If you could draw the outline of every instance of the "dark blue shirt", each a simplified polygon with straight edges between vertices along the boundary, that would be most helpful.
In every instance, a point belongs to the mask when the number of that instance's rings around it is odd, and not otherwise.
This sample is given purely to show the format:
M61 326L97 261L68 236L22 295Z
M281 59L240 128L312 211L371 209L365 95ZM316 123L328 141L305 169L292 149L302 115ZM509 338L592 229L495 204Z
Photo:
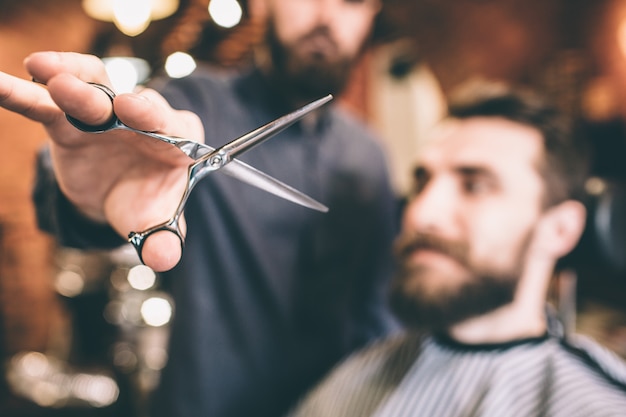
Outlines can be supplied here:
M361 124L332 103L314 125L299 123L243 155L240 159L329 206L329 213L320 213L284 200L222 174L212 173L193 190L185 212L188 228L185 250L181 262L172 270L163 274L175 301L168 363L162 374L160 386L154 398L153 416L177 417L220 416L280 416L333 365L346 354L395 327L386 307L387 278L390 274L390 250L395 231L395 201L390 185L384 156L373 135ZM207 143L215 148L292 110L276 97L258 72L234 76L219 74L203 69L181 80L164 80L155 85L174 108L191 110L202 118ZM71 246L110 246L124 242L109 229L97 228L76 217L68 202L52 192L50 173L40 172L36 196L41 226L57 235L63 244Z

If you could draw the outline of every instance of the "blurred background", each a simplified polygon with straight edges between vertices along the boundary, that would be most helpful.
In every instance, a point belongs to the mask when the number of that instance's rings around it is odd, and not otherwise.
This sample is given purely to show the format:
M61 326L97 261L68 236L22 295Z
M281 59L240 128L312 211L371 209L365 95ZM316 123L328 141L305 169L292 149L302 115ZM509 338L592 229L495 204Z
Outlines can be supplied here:
M371 46L353 75L351 85L339 102L371 125L379 134L387 152L399 201L408 190L408 170L425 134L442 113L448 96L462 83L473 78L495 79L538 88L552 96L579 124L588 141L593 164L588 186L590 220L580 245L568 259L553 291L568 325L593 336L626 358L626 37L626 0L385 0ZM113 252L87 252L61 247L37 230L30 200L35 154L46 138L41 126L0 109L0 289L0 416L145 416L145 400L158 381L159 372L167 360L168 322L176 310L159 275L140 264L132 248L122 248ZM0 0L0 70L27 78L21 62L29 53L45 49L94 53L104 59L118 91L129 90L157 75L183 77L199 64L230 68L247 63L252 46L262 38L262 27L247 19L246 0Z

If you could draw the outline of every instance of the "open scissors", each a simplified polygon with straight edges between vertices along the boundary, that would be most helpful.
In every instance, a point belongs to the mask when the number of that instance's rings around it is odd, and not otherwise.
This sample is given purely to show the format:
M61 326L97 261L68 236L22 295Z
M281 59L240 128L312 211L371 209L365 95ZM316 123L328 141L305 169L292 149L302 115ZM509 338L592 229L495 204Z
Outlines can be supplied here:
M96 126L86 124L68 115L65 116L71 124L82 131L94 133L104 133L115 129L135 132L173 145L194 161L188 166L186 187L175 212L169 220L139 232L131 232L128 237L129 242L135 247L141 261L144 242L147 237L161 230L173 232L180 240L181 248L184 248L184 237L179 226L179 222L190 194L197 183L209 174L218 170L230 176L283 198L309 208L324 212L328 211L327 207L297 190L235 158L290 126L310 112L320 107L332 99L332 95L328 95L237 138L216 149L204 144L183 138L135 129L126 125L114 114L110 120L104 124ZM105 85L94 83L89 83L108 95L112 101L116 94Z

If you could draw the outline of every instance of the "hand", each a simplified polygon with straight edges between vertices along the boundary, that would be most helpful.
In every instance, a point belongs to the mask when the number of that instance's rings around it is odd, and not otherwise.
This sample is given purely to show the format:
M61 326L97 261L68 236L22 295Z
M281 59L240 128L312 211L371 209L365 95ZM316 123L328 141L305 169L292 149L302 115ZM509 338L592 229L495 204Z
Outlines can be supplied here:
M71 53L41 52L30 55L25 61L26 68L34 79L47 85L47 89L35 83L0 73L0 106L23 115L44 125L51 139L51 153L59 185L66 196L83 214L94 221L107 222L125 238L130 231L141 231L167 220L175 211L185 186L190 159L170 145L130 132L115 131L100 134L84 133L70 125L65 116L65 112L86 124L99 125L110 119L113 111L126 124L137 129L153 131L203 141L204 134L201 122L193 113L172 109L162 96L150 89L117 96L112 103L107 95L87 83L92 82L111 85L102 62L96 57ZM158 232L146 239L142 252L143 262L157 271L169 270L176 265L182 255L179 239L170 232ZM180 226L185 230L184 218Z

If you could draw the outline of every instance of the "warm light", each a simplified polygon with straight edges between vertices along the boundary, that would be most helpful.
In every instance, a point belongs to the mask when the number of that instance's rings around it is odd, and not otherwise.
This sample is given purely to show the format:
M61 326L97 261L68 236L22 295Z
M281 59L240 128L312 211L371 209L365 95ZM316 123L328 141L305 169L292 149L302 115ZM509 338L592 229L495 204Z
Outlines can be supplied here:
M152 20L158 20L172 15L179 8L179 0L83 0L82 4L85 11L89 16L99 20L114 22L117 27L124 33L129 36L135 36L143 32Z
M588 194L592 195L599 196L606 191L607 187L606 182L602 179L598 177L590 177L585 183L585 189Z
M182 52L176 52L167 57L165 64L165 70L168 75L173 78L181 78L186 76L190 74L196 67L196 63L192 56L186 53Z
M75 375L71 381L73 390L72 394L76 397L83 400L96 407L105 407L115 402L119 395L119 389L117 383L110 377L103 375L92 375L83 373Z
M154 271L150 268L144 265L137 265L130 269L127 278L132 288L139 290L146 290L150 288L155 285L156 279L156 275Z
M208 7L209 14L215 23L220 26L226 28L231 28L238 24L241 20L242 14L242 9L237 0L211 0Z
M151 297L143 302L141 306L141 315L147 325L156 327L163 326L169 322L172 314L172 307L167 299L159 297Z
M144 359L146 366L150 369L157 371L161 370L165 365L168 358L167 351L161 347L155 346L149 346L144 354Z
M25 352L16 355L12 358L6 371L7 381L15 393L32 401L42 407L53 407L57 408L71 403L76 404L88 404L93 407L106 407L116 402L119 395L119 388L115 380L107 375L95 373L91 374L75 372L59 359L36 352Z
M19 365L22 369L25 375L36 378L41 377L45 375L49 372L50 368L50 364L47 357L43 354L39 352L27 352L22 355L16 356L14 359Z
M125 93L134 91L136 86L145 82L148 78L151 70L148 62L142 59L134 57L107 57L102 59L105 65L105 68L111 82L113 88L116 93Z
M85 283L84 276L79 271L68 269L59 272L56 277L54 285L58 293L64 296L69 297L74 297L78 295L83 291Z
M123 33L129 36L135 36L143 32L148 26L151 20L151 0L135 0L131 2L127 0L113 0L113 22Z

